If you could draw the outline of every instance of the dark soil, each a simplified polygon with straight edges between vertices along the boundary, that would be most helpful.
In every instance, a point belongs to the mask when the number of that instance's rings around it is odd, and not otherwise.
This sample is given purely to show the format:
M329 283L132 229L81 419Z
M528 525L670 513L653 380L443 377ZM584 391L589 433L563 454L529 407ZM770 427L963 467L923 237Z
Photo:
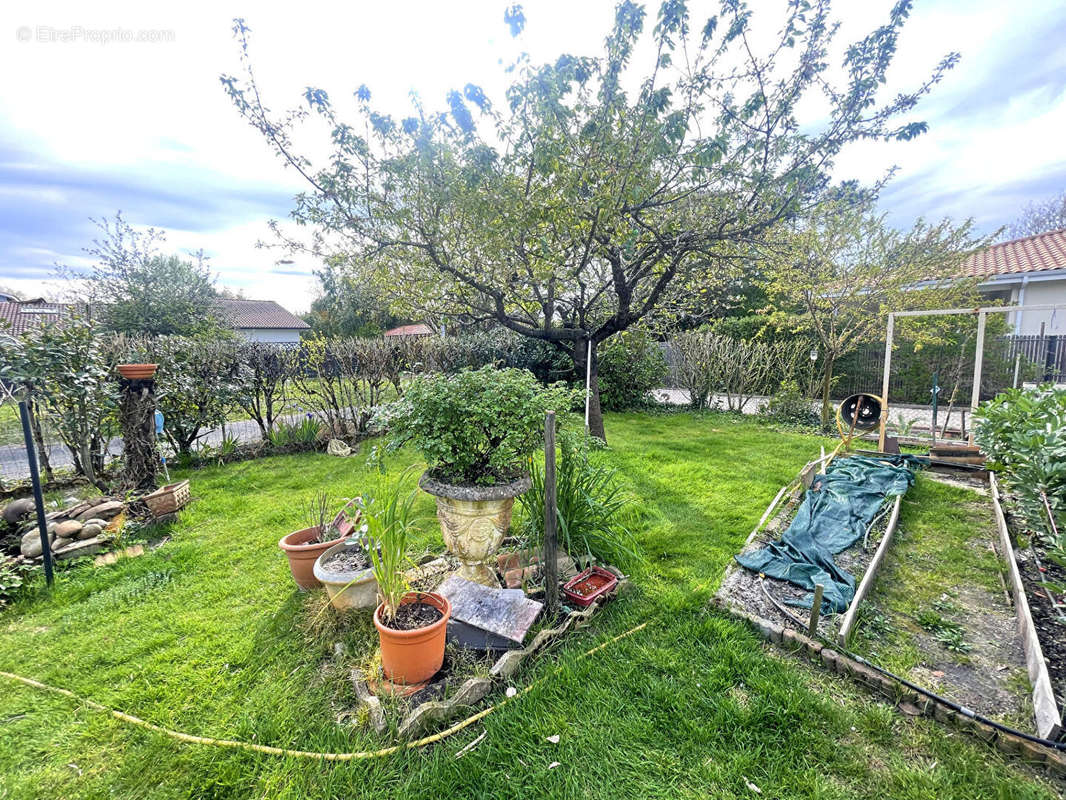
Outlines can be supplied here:
M324 571L335 573L354 572L366 569L370 566L369 558L360 547L349 547L332 555L329 559L322 562L321 566Z
M407 631L426 627L436 622L442 618L442 612L434 606L419 601L402 605L397 609L397 613L391 620L383 621L384 626L395 630Z
M600 589L608 583L609 579L602 575L594 574L571 587L569 590L582 597L588 597Z
M1048 594L1048 588L1042 585L1035 561L1024 552L1016 550L1020 573L1027 597L1054 693L1060 709L1066 706L1066 625L1061 623ZM1044 568L1043 578L1054 587L1066 587L1066 570L1044 556L1039 545L1034 545L1041 563ZM1056 598L1060 603L1065 600L1060 592Z

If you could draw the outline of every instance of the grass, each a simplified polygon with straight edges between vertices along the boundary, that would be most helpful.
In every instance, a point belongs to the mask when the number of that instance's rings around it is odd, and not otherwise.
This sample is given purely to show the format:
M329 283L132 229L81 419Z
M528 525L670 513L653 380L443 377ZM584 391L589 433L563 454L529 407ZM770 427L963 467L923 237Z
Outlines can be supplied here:
M860 614L860 623L853 642L855 650L898 674L911 677L925 658L914 643L914 632L924 630L932 633L949 659L966 664L971 645L966 639L964 622L966 614L959 598L958 587L976 588L996 599L1002 592L999 575L1002 567L997 556L988 546L995 529L989 500L972 490L940 483L920 473L914 487L905 497L896 536L870 596Z
M530 693L443 743L369 762L318 763L181 744L32 689L5 685L0 697L0 797L240 798L369 797L756 797L746 783L758 786L766 798L1048 798L1058 794L1043 777L979 742L922 719L904 717L843 679L778 654L746 627L707 607L725 566L779 487L818 449L818 439L720 415L633 415L608 416L611 449L594 456L616 467L634 503L633 528L647 556L630 592L603 611L595 624L517 675L515 685L536 684ZM374 749L392 741L357 725L338 724L336 714L355 705L344 676L323 667L338 636L365 643L366 635L315 613L322 601L297 594L275 542L300 521L300 498L317 486L340 496L356 493L368 479L364 459L301 454L206 469L192 474L195 501L171 532L173 540L152 554L108 567L64 571L51 595L40 594L0 615L0 667L58 685L163 725L198 734L324 751ZM425 518L411 546L441 548L429 498L421 496L415 512ZM646 629L581 660L579 653L646 620ZM486 739L459 761L454 754L484 731ZM394 469L415 460L397 456Z

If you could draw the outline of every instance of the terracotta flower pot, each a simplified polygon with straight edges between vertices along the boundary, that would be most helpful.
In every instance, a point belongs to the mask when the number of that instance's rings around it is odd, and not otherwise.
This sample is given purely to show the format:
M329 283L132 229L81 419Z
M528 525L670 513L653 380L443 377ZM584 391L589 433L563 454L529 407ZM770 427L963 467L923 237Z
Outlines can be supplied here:
M156 371L158 364L150 363L152 364L118 364L117 368L120 374L127 379L131 380L152 378Z
M322 584L315 578L313 570L316 559L325 551L343 541L343 537L320 543L308 543L317 537L319 528L315 526L288 534L280 539L278 547L286 553L293 578L302 591L318 587Z
M457 486L440 482L430 478L428 472L420 478L419 487L436 498L437 512L444 541L449 551L459 559L461 565L456 574L465 579L497 588L499 584L492 565L493 558L510 525L515 498L529 489L531 485L530 477L522 477L508 484L492 486Z
M401 605L418 601L432 605L442 612L442 617L427 627L406 631L389 628L381 623L383 604L378 606L374 613L373 621L380 637L382 666L386 677L395 683L404 684L416 684L426 681L439 671L443 663L447 626L452 606L447 598L435 593L410 592L402 600Z

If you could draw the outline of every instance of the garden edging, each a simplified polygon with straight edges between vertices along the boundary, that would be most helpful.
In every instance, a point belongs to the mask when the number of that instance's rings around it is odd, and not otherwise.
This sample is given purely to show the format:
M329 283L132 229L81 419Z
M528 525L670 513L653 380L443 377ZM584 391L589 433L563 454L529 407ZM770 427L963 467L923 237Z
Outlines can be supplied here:
M1021 755L1026 762L1045 766L1056 777L1066 777L1066 754L1016 735L994 728L956 710L945 703L912 690L897 680L886 675L791 628L775 623L726 603L715 597L712 604L729 614L750 624L768 641L780 645L791 653L800 653L831 671L849 678L892 700L900 711L911 716L921 715L933 718L942 723L952 723L1006 753Z

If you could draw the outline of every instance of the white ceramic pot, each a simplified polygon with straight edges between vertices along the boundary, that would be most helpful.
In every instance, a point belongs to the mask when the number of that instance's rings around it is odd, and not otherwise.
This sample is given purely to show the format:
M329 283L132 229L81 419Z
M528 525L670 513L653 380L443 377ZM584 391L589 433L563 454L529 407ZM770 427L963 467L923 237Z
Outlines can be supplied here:
M378 586L370 568L354 571L334 571L323 568L323 564L335 554L349 548L361 548L359 541L353 537L331 547L320 555L316 560L313 568L314 576L325 588L333 606L339 610L364 610L372 612L378 604Z

